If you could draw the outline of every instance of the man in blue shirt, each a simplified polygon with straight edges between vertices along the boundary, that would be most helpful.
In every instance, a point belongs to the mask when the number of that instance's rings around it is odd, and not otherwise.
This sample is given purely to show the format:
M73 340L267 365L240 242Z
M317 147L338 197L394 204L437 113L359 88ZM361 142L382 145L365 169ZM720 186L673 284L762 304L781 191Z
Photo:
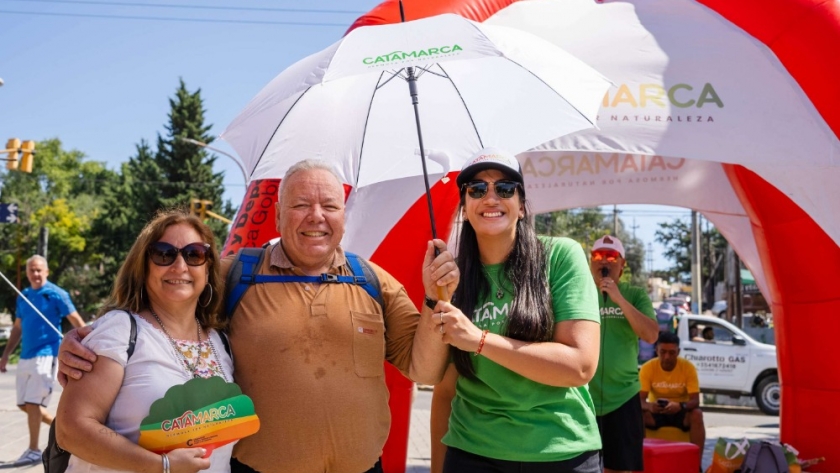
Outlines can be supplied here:
M40 428L40 422L50 424L54 418L45 409L49 402L56 373L57 362L56 358L60 341L61 319L67 317L73 326L80 327L84 325L84 321L77 312L67 292L46 279L49 273L46 260L42 256L34 255L26 261L26 274L31 286L23 291L23 297L18 297L16 305L16 319L7 344L0 360L0 372L5 373L9 357L22 340L22 348L16 376L17 404L20 409L27 413L30 438L30 446L14 464L18 466L41 463L41 452L38 445ZM23 298L24 296L47 320L43 319Z

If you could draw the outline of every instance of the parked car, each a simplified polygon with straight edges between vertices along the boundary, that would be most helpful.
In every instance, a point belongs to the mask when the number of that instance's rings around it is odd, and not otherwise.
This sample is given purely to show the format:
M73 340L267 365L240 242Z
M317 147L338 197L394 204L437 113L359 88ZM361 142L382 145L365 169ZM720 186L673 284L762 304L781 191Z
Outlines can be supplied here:
M678 335L681 341L681 356L693 363L697 370L701 393L722 394L734 397L747 396L754 396L757 404L761 411L769 415L779 415L781 394L778 375L776 347L756 341L741 329L723 319L715 317L690 314L678 318ZM690 338L691 327L696 328L698 333L703 333L704 329L711 328L714 337L705 341L702 337Z
M715 301L710 310L716 316L721 317L726 314L728 304L726 300L718 300L720 301Z
M671 297L663 299L663 304L667 303L673 306L679 315L687 314L690 313L691 309L689 302L683 297Z

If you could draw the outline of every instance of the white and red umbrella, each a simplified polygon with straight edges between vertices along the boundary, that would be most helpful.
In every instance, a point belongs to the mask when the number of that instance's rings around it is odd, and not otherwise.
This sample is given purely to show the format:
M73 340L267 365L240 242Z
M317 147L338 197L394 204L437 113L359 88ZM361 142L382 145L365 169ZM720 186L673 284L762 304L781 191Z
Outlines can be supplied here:
M255 97L221 135L240 154L251 179L279 178L295 163L304 158L319 158L333 163L348 185L359 188L385 181L424 176L428 190L428 174L444 174L457 169L476 151L484 147L497 147L515 152L523 151L555 137L593 127L601 97L610 85L599 73L551 43L518 29L476 23L457 15L448 14L402 23L357 28L329 47L302 60L282 72ZM402 189L413 198L423 194L423 186Z
M840 3L820 0L604 0L417 0L406 2L410 19L452 12L484 23L513 26L538 35L569 51L616 82L599 111L598 132L586 131L547 142L520 156L535 211L613 203L642 203L680 205L701 210L735 246L772 304L782 386L781 439L792 444L807 457L822 456L833 450L833 436L824 435L826 425L840 424L840 410L824 409L814 416L812 407L840 404L840 369L814 360L830 359L840 312L840 202L840 88L835 84L840 71ZM382 183L355 191L348 202L348 224L345 245L379 263L402 281L413 296L422 297L419 261L405 258L422 248L428 235L415 231L424 213L424 202L400 192L400 183ZM388 0L359 19L353 27L398 21L396 0ZM431 189L438 214L454 211L458 194L450 184L438 183ZM840 468L838 461L828 458L825 471Z
M597 129L564 136L520 155L534 208L539 211L612 203L641 203L679 205L701 210L722 231L754 274L763 293L772 303L782 386L781 436L809 457L823 455L833 447L830 437L822 434L820 425L840 424L840 412L831 410L818 416L804 415L814 405L834 405L840 402L840 370L814 363L814 347L832 346L840 304L840 192L840 87L835 86L840 70L840 3L815 0L730 1L726 0L521 0L466 0L459 2L432 0L422 2L424 15L453 12L487 23L517 27L554 42L605 74L616 83L602 102ZM364 246L380 264L392 269L409 244L414 205L408 204L406 216L387 222L377 232L358 230L349 246ZM386 14L393 2L387 1L358 20L355 26L393 20ZM440 199L454 209L454 196L438 184ZM412 267L400 276L417 278ZM354 210L366 214L359 204ZM840 467L835 461L827 469Z

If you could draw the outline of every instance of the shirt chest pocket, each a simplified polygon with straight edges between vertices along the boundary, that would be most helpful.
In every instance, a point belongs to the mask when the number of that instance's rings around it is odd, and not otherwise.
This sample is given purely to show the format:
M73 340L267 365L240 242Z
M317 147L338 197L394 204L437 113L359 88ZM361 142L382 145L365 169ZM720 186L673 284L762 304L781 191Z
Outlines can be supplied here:
M383 364L385 355L385 327L380 315L357 312L351 311L353 334L353 351L355 370L356 374L361 377L373 377L382 376L384 372Z

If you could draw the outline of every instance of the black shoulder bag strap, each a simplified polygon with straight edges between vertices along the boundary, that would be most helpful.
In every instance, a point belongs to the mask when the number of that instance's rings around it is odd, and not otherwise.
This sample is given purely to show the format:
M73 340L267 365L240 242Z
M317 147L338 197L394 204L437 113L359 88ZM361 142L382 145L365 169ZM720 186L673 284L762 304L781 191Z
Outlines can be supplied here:
M59 446L56 440L56 425L58 420L56 416L50 426L47 445L42 454L42 462L45 473L63 473L67 468L71 454ZM133 315L127 311L123 311L128 315L130 322L130 330L128 346L126 352L128 361L134 352L136 344L137 334L137 325Z

